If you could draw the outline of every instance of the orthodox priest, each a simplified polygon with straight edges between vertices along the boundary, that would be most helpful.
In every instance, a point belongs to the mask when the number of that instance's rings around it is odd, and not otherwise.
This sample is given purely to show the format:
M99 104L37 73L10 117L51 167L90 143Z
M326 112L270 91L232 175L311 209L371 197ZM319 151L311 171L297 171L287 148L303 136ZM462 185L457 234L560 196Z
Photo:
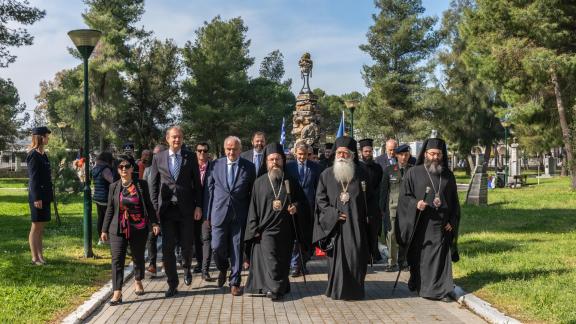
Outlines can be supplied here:
M455 178L453 174L448 167L446 144L441 138L430 138L425 141L415 166L408 170L403 181L398 202L397 217L398 230L396 237L399 245L407 249L407 260L410 267L410 278L408 284L409 289L418 292L421 297L437 300L450 301L449 297L454 287L452 272L452 261L456 262L459 258L456 246L460 216L460 209ZM428 186L429 193L425 194Z
M266 146L263 152L264 162L260 169L260 175L254 183L245 234L245 241L251 242L251 265L245 289L251 293L260 294L262 293L273 300L279 300L290 291L289 277L290 265L293 248L292 242L296 240L300 249L307 249L310 245L310 235L305 235L306 229L310 233L311 224L310 209L307 199L297 180L289 176L284 170L286 159L281 145L273 143Z
M370 226L379 226L378 217L377 194L371 190L371 184L366 169L358 165L357 146L355 139L345 136L337 139L335 143L335 159L334 164L322 173L317 187L315 216L313 241L328 253L328 286L325 294L333 299L350 300L364 299L364 283L367 270L367 265L373 249L378 248L373 246L370 237L373 232Z

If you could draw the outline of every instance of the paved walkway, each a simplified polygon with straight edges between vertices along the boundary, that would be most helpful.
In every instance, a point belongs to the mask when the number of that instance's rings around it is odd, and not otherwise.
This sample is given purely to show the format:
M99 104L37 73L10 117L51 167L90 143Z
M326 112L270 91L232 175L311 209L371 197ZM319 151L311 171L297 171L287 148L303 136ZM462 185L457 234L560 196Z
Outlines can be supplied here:
M291 278L291 292L281 302L274 302L262 296L246 294L241 297L232 297L228 288L218 288L215 282L203 282L199 275L195 275L191 286L184 286L181 272L179 294L173 298L164 298L164 292L167 287L163 273L153 278L147 277L143 282L146 295L136 296L133 289L133 279L126 283L123 292L123 304L112 308L106 304L100 307L87 321L91 323L269 323L429 323L433 322L452 323L485 323L482 319L455 302L450 303L436 302L420 298L408 290L405 283L408 274L404 272L394 295L390 294L397 273L388 273L383 271L383 265L376 265L369 271L366 281L366 299L362 301L334 301L324 296L326 285L326 262L323 258L309 262L309 274L305 285L302 278ZM243 272L243 283L246 279L247 272ZM216 277L218 272L212 271L211 276Z

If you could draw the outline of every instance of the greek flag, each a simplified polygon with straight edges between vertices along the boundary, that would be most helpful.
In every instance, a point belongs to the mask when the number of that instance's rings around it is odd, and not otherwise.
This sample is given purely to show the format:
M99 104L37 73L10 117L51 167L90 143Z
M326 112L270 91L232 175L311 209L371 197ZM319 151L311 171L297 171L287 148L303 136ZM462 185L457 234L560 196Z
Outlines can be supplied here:
M344 111L342 111L341 121L340 122L339 127L337 132L336 137L337 138L344 136L345 132L345 124Z
M286 138L285 129L285 118L283 117L281 129L280 139L279 143L283 146L284 146Z

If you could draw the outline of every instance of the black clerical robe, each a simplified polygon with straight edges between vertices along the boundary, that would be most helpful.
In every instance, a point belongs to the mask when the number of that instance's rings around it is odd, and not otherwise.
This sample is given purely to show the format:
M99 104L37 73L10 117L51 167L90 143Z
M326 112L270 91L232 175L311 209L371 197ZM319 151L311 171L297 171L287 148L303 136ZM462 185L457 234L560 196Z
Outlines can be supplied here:
M339 199L342 191L342 184L336 181L332 167L328 168L321 174L317 190L313 242L333 240L333 249L327 251L328 263L328 286L325 294L333 299L356 300L364 298L364 283L371 250L377 248L371 245L370 239L372 231L371 226L381 226L377 222L377 194L371 190L368 175L365 169L356 164L355 175L347 188L350 198L346 204ZM346 221L338 221L340 212L349 216ZM366 183L367 190L364 192L361 185L362 181Z
M412 242L409 246L407 260L410 267L410 274L409 287L418 291L421 297L440 299L449 294L454 289L451 260L457 261L457 252L456 245L460 215L460 209L455 178L452 172L445 168L441 175L428 175L423 164L410 168L404 178L399 197L397 213L397 242L404 247L408 246L411 234L416 226ZM417 224L415 224L419 213L416 207L418 201L423 200L427 186L431 188L426 200L428 207L421 213ZM438 208L434 208L433 201L437 193L442 205ZM450 233L443 229L448 222L454 229Z
M380 193L380 186L383 176L383 171L380 165L374 162L374 160L370 160L368 161L363 161L362 164L366 169L368 174L371 185L371 190L376 193ZM371 245L377 247L378 245L378 237L382 231L382 226L381 225L377 226L371 226L372 231L371 234ZM372 250L373 254L374 261L378 261L382 259L382 256L377 248ZM378 215L380 216L378 219L379 224L382 224L383 218L383 214L379 208L378 210ZM377 207L379 207L379 203Z
M290 186L290 197L288 197L285 184L278 181L273 182L275 192L280 192L279 198L282 203L282 208L279 212L273 210L274 193L269 178L266 174L257 179L253 185L252 194L245 234L245 241L251 241L251 265L245 289L249 293L263 293L270 292L280 296L290 292L289 278L290 262L292 254L293 243L296 238L303 241L300 247L305 251L310 245L312 222L310 208L303 191L296 180L289 178ZM289 214L287 210L290 201L296 205L297 212L294 216ZM298 231L297 237L294 230Z

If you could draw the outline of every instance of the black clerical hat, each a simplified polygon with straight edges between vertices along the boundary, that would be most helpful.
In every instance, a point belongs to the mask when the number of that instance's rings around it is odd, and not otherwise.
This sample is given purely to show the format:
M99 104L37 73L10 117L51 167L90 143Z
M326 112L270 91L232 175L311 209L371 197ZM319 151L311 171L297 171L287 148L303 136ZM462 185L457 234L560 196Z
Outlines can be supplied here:
M332 143L325 143L324 146L325 149L332 149L334 144Z
M348 136L344 136L337 138L334 145L336 149L340 147L346 147L354 153L358 152L357 151L357 142L352 138Z
M429 138L424 141L423 145L423 149L421 150L417 160L416 165L420 165L424 163L426 151L430 149L438 149L442 151L442 164L444 168L448 168L448 158L447 147L445 141L441 139L437 138Z
M266 159L268 155L276 153L281 155L283 162L283 168L285 167L286 163L286 156L282 145L277 143L270 143L264 147L263 154L263 160L260 165L260 167L258 171L258 176L259 176L268 172L267 167Z
M32 135L43 135L50 134L51 132L47 127L43 126L39 127L36 127L32 129Z
M425 150L434 149L438 149L442 151L446 150L446 145L445 141L439 138L429 138L425 146Z
M373 147L373 139L367 138L365 139L361 139L359 142L360 149L361 149L366 146Z
M399 153L408 152L410 151L410 146L407 144L402 144L396 148L394 152L397 154Z

